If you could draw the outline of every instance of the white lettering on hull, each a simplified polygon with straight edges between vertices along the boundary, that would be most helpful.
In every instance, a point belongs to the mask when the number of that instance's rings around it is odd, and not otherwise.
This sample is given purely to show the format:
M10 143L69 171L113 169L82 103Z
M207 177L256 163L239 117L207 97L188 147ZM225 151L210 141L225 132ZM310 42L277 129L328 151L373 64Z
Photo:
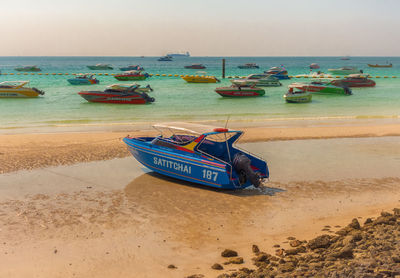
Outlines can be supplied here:
M181 163L176 162L161 158L155 156L153 161L155 165L165 167L165 168L174 169L175 171L179 171L187 174L191 174L191 166L186 165Z

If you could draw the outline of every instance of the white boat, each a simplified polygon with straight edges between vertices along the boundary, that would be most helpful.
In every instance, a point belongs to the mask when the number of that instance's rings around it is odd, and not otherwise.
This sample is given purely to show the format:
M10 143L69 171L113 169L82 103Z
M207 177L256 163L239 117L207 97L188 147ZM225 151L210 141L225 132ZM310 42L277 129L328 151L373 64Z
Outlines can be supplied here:
M190 53L188 51L185 53L171 53L167 54L167 56L174 57L190 57Z
M250 75L249 75L245 78L232 80L232 83L236 84L239 82L245 82L255 84L260 87L278 87L282 85L279 81L279 79L275 77L269 75L263 74L252 74Z
M355 74L361 73L363 72L355 67L353 67L352 67L347 66L336 69L328 69L328 71L332 74L342 75Z

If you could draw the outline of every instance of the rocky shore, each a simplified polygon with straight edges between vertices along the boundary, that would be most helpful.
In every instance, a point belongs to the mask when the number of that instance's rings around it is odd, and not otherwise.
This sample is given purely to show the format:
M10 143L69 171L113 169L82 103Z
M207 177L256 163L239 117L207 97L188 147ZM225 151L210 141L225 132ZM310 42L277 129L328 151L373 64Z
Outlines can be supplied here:
M274 255L260 251L256 244L251 248L255 256L251 259L255 267L254 269L246 268L240 268L221 274L216 273L217 278L246 277L252 278L271 277L361 277L365 278L374 277L400 277L400 209L394 208L393 213L383 212L375 219L368 218L362 226L355 217L351 223L332 234L324 234L310 240L299 240L293 237L287 238L290 248L284 249L279 245L275 245L276 250ZM222 264L216 263L211 266L216 271L223 271L225 265L242 263L243 259L236 251L227 249L223 251L221 255L226 260ZM198 274L188 277L204 277ZM330 227L326 227L326 231L330 231Z

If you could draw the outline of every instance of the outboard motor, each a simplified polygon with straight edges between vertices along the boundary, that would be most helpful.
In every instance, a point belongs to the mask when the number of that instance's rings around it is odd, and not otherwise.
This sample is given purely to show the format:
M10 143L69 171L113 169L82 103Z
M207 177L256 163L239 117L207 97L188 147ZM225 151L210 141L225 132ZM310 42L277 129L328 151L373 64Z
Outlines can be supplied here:
M45 92L40 90L36 88L32 88L32 90L33 90L39 94L42 95L46 94L45 93Z
M239 182L241 185L246 183L249 180L255 187L259 187L261 183L261 179L259 175L252 170L251 165L251 161L245 154L241 153L237 153L234 157L233 162L233 166L239 177Z
M147 88L151 91L153 91L153 90L150 85L147 85L146 88Z
M142 93L138 93L148 102L154 102L155 100L155 98L149 96L147 93L143 92Z
M344 88L343 86L345 93L345 94L350 95L352 95L352 92L350 88L346 86Z

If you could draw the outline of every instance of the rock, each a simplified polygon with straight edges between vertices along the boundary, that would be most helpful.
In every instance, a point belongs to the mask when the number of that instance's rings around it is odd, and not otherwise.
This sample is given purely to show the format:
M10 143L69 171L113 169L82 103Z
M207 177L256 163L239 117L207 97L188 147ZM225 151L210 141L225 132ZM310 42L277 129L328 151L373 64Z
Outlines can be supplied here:
M192 274L194 275L186 276L186 278L202 278L206 277L202 274Z
M280 245L279 244L275 244L274 246L273 244L273 248L280 248Z
M284 255L284 249L278 249L275 251L275 255L280 257Z
M352 220L352 221L347 227L354 229L360 229L361 227L358 220L355 218L353 219Z
M297 248L289 249L285 250L286 255L297 255L299 253L305 253L306 251L306 247L302 246L301 246Z
M333 253L332 252L332 256L336 257L337 258L349 259L353 258L353 248L350 246L345 246L337 252Z
M244 263L244 261L242 257L237 257L229 259L228 263L231 264L240 264Z
M301 245L303 243L301 241L297 240L293 240L289 242L290 246L293 247L297 247Z
M312 250L319 248L326 248L330 246L331 244L330 236L328 235L322 235L313 239L308 242L307 246Z
M245 267L241 268L238 270L247 274L253 273L255 271L250 269L249 269Z
M394 263L400 263L400 257L398 256L392 256L392 259Z
M364 225L369 224L373 222L371 218L367 218L364 223Z
M291 262L287 262L279 266L279 270L284 273L287 272L291 272L295 269L295 265Z
M171 264L167 266L169 267L167 268L172 269L176 269L177 267L175 265Z
M296 238L294 237L289 236L291 237L287 237L287 240L296 240Z
M381 214L382 217L387 217L392 216L392 214L388 212L382 211Z
M259 247L257 245L253 245L252 248L252 252L256 254L260 252Z
M222 270L223 268L224 267L220 264L216 263L212 265L211 268L217 270Z
M272 256L270 255L262 252L260 253L255 257L252 260L256 262L264 262L268 261L268 259Z
M238 256L238 253L236 251L229 249L225 249L225 250L221 252L221 256L224 257L234 257Z
M400 216L400 208L394 208L393 211L395 216Z

